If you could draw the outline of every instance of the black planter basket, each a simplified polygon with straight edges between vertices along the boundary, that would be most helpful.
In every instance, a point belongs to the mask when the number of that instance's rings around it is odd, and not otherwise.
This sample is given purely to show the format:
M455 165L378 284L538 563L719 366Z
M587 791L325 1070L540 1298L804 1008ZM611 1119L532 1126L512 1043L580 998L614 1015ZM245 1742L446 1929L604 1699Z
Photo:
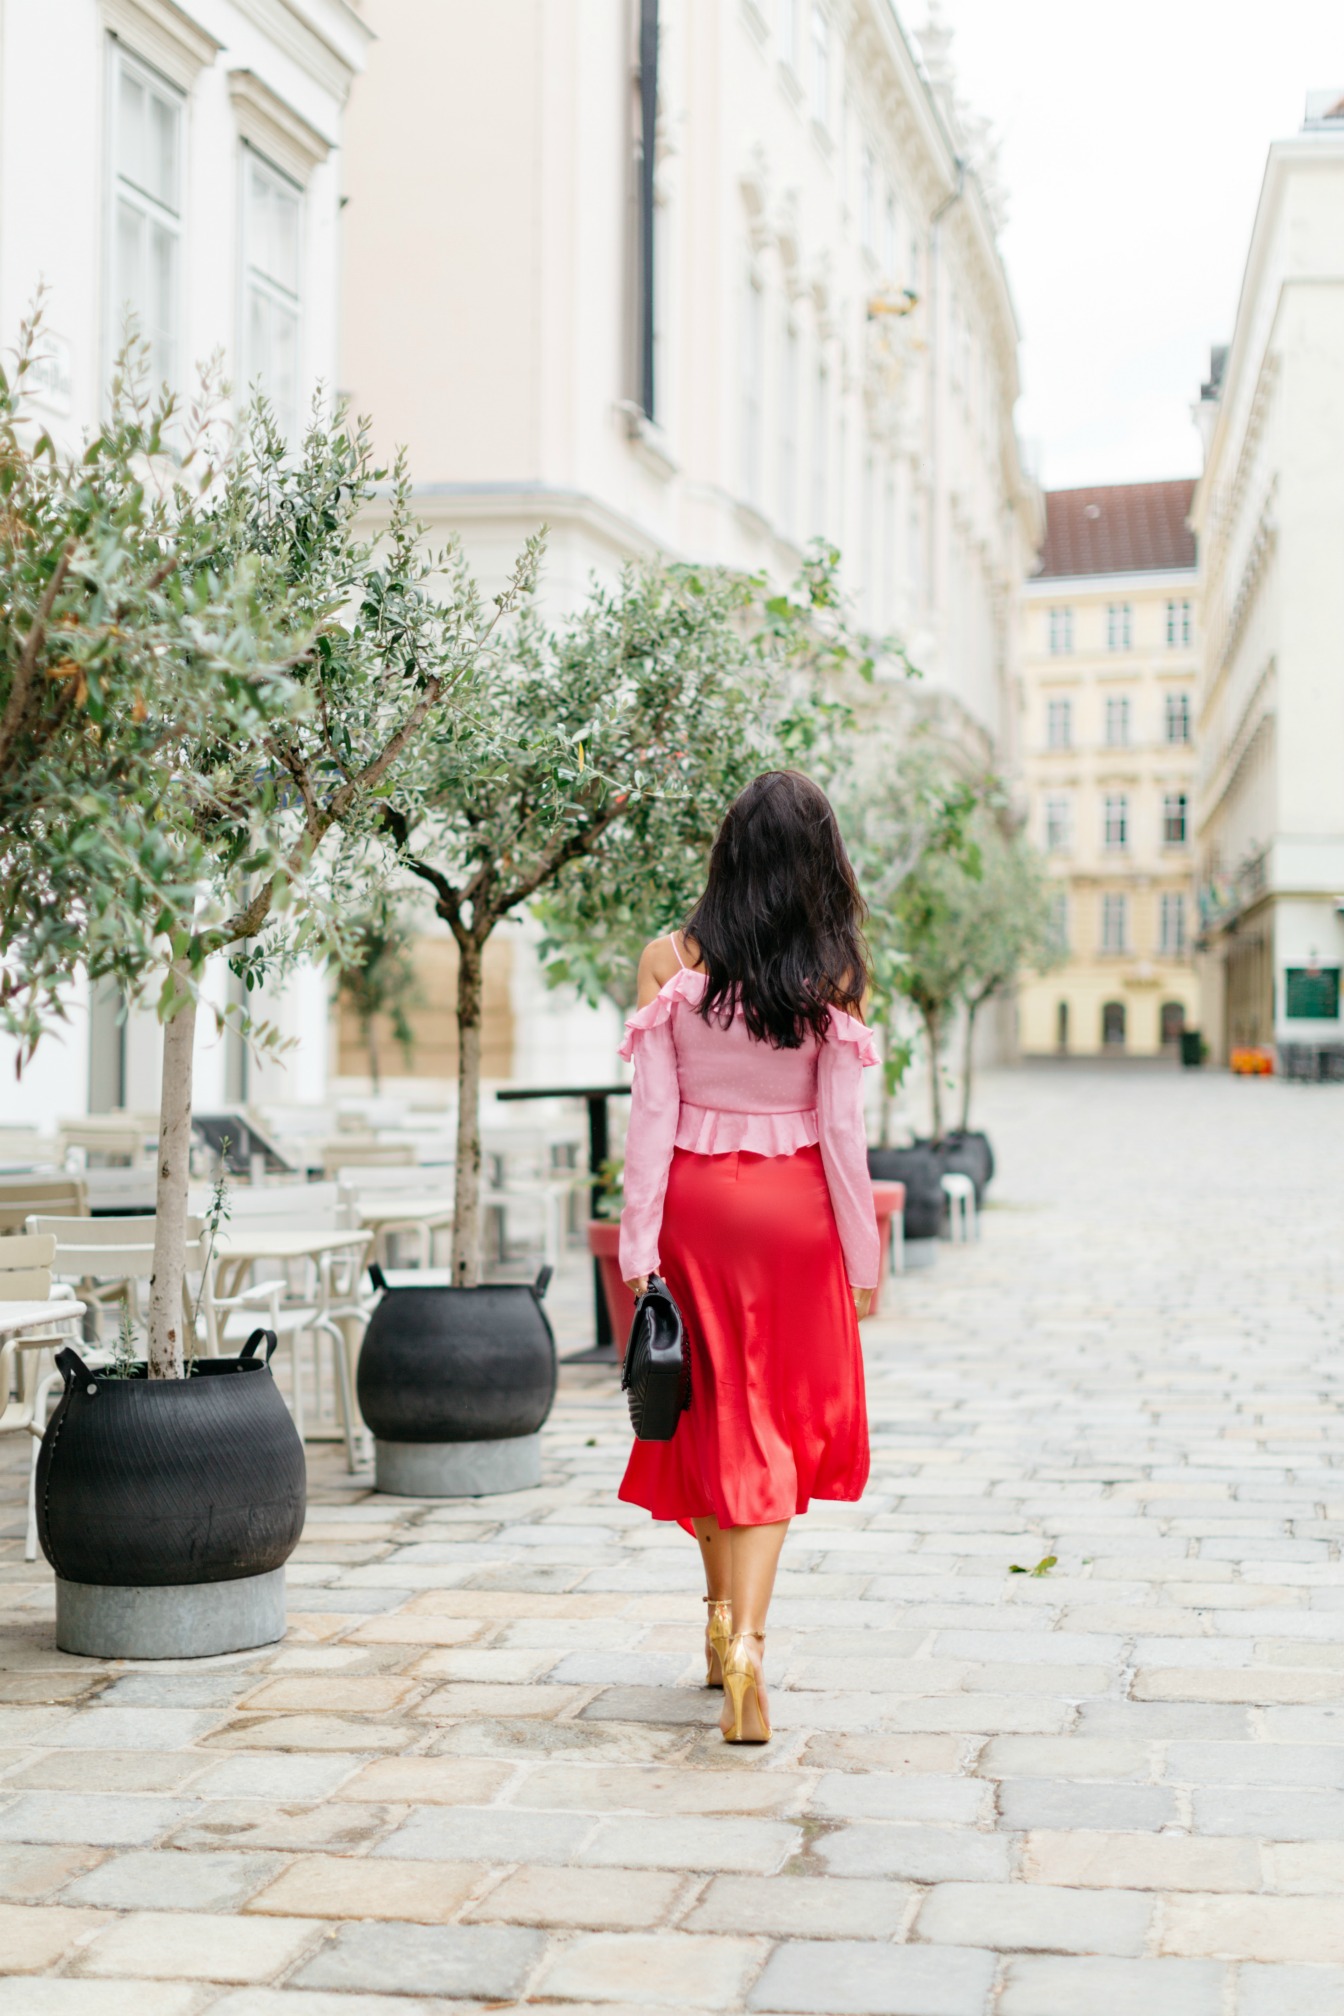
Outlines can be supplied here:
M552 1271L546 1267L534 1284L492 1284L463 1288L446 1285L389 1287L375 1265L370 1276L383 1293L369 1320L359 1358L357 1382L359 1410L378 1442L431 1444L498 1441L535 1434L549 1415L556 1391L557 1366L554 1336L541 1301Z
M983 1132L950 1132L938 1144L926 1143L939 1161L942 1173L962 1173L970 1177L975 1187L976 1205L980 1207L995 1168L993 1153L988 1137Z
M934 1239L940 1232L944 1203L941 1181L942 1170L937 1157L926 1143L914 1147L899 1149L869 1148L867 1160L870 1177L882 1181L901 1181L905 1186L906 1193L903 1217L904 1236L907 1240Z
M125 1377L90 1370L72 1348L57 1353L65 1391L42 1439L36 1482L39 1538L46 1559L64 1582L144 1589L221 1582L270 1573L285 1562L300 1538L306 1511L306 1468L302 1442L267 1366L275 1336L258 1329L238 1358L198 1358L186 1380L149 1380L142 1364ZM255 1354L265 1340L266 1359Z

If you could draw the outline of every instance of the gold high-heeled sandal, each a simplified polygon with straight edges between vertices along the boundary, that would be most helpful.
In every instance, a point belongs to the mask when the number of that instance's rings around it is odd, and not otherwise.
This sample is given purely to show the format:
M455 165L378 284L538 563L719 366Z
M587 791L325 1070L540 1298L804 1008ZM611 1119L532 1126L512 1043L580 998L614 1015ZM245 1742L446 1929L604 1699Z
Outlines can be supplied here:
M723 1661L723 1686L732 1703L734 1721L732 1730L723 1732L726 1741L733 1743L761 1743L770 1741L772 1732L762 1709L759 1678L747 1652L744 1641L748 1636L764 1643L765 1632L733 1633L727 1655ZM751 1713L746 1715L749 1696Z
M731 1639L731 1602L725 1599L714 1599L707 1596L703 1599L709 1610L706 1634L706 1688L714 1688L723 1686L723 1664Z

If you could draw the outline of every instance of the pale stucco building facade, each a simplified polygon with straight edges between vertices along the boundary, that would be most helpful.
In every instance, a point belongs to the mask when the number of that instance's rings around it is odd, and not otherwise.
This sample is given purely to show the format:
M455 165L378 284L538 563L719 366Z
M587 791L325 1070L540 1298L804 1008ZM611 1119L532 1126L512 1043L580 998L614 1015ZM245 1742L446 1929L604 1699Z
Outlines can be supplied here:
M1060 963L1045 975L1026 979L1018 993L1018 1041L1024 1055L1151 1055L1175 1051L1182 1030L1199 1027L1199 992L1194 966L1193 844L1196 688L1200 658L1195 540L1187 522L1193 483L1186 480L1046 493L1046 544L1022 600L1020 776L1026 797L1030 836L1048 860Z
M262 386L285 426L296 427L316 388L339 380L339 225L342 185L341 128L345 102L369 41L368 29L346 0L0 0L0 343L11 349L41 287L46 289L39 358L27 381L33 415L63 447L74 447L105 413L113 365L131 317L149 345L152 376L190 394L201 364L218 355L235 387ZM71 987L69 1021L46 1040L16 1085L10 1047L0 1038L5 1118L49 1125L63 1115L118 1106L158 1108L159 1031L149 1013L120 1021L114 998L94 1000L78 980ZM308 971L297 976L269 1012L285 1034L304 1039L282 1067L257 1064L202 1019L196 1097L203 1108L250 1094L320 1099L327 1084L326 982ZM220 995L230 984L222 971L211 978Z
M1217 354L1198 409L1207 455L1192 509L1203 556L1204 669L1200 687L1199 874L1209 1029L1221 1055L1237 1044L1301 1044L1328 1051L1344 1043L1339 984L1344 955L1344 314L1344 90L1312 94L1301 132L1270 147L1230 346Z
M889 0L402 0L361 0L376 40L349 109L344 383L386 452L408 444L420 509L437 535L458 531L487 579L499 578L528 532L550 525L545 594L562 608L630 557L658 552L793 576L811 537L834 542L861 622L904 638L953 734L982 760L1005 752L1014 725L1005 705L1016 637L1016 600L1039 530L1016 439L1017 324L996 242L992 177L968 164L973 133L952 92L945 35L928 30L918 56ZM611 1066L612 1030L545 997L520 933L513 985L516 1069L524 1077Z

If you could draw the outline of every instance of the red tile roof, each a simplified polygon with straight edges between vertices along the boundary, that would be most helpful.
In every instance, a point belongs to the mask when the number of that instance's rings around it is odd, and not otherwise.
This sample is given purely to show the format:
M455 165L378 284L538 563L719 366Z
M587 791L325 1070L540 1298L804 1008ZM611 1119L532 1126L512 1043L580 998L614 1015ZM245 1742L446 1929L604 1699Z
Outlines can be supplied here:
M1196 561L1195 537L1186 522L1194 490L1194 478L1046 492L1046 536L1035 578L1101 575L1194 568Z

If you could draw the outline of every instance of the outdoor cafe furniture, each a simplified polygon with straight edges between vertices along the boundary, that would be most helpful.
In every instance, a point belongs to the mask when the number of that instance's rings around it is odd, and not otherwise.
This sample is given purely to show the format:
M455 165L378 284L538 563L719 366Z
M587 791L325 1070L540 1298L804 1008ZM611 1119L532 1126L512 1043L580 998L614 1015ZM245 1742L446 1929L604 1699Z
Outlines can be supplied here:
M46 1408L55 1375L41 1376L41 1354L76 1340L85 1305L76 1299L53 1294L51 1272L57 1243L48 1235L20 1235L0 1238L0 1432L26 1432L33 1438L27 1492L26 1560L36 1559L37 1541L35 1482L40 1439L45 1429Z
M273 1228L260 1219L239 1218L221 1226L214 1244L213 1310L255 1311L265 1304L265 1322L289 1348L292 1378L290 1405L300 1437L309 1440L344 1439L352 1469L363 1452L362 1435L354 1409L352 1368L368 1317L363 1271L372 1235L362 1228ZM315 1424L305 1428L305 1396L300 1341L305 1333L328 1342L340 1425L332 1431ZM248 1290L242 1285L253 1266L289 1268L305 1262L308 1279L295 1301L284 1282L272 1280ZM243 1316L237 1315L217 1334L220 1343L242 1342ZM322 1407L321 1355L314 1358L316 1413L320 1422Z
M47 1171L36 1171L31 1173L7 1173L0 1177L0 1236L22 1233L26 1228L28 1219L36 1213L52 1216L87 1216L90 1209L85 1175L70 1175Z
M589 1144L590 1215L596 1219L603 1190L603 1168L609 1158L609 1132L608 1101L614 1097L630 1097L631 1086L626 1083L571 1087L510 1088L498 1090L495 1097L502 1102L563 1098L581 1098L587 1106ZM592 1263L596 1346L588 1352L571 1355L571 1362L619 1364L620 1360L604 1293L600 1263L595 1257Z
M904 1273L904 1252L903 1219L905 1199L905 1184L894 1180L872 1179L872 1188L880 1242L879 1278L874 1291L870 1313L874 1315L880 1313L881 1297L889 1272Z
M947 1201L949 1237L952 1241L966 1243L978 1236L974 1183L971 1177L959 1172L946 1172L941 1179L942 1190Z

